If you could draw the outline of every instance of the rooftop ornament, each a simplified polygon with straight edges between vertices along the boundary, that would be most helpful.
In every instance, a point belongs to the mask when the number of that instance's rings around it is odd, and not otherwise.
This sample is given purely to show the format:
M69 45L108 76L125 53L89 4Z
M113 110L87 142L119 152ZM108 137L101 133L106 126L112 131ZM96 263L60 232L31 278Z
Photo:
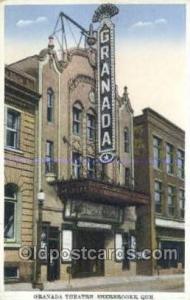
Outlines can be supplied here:
M92 21L95 23L96 22L100 22L105 18L110 18L118 14L119 12L119 10L116 5L112 4L103 4L101 5L95 10Z

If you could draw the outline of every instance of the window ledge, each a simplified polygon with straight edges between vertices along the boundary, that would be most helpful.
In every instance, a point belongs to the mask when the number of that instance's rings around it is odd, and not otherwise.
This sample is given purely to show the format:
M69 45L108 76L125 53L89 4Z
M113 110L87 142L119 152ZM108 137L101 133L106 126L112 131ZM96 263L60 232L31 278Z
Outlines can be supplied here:
M18 278L5 278L4 284L5 282L5 284L16 283L20 282L20 279Z
M161 168L153 167L154 170L161 172L163 171Z
M155 225L161 227L169 228L182 229L184 230L185 226L185 222L174 219L162 218L157 217L155 220Z
M73 133L73 137L78 138L76 139L81 139L81 135L82 136L79 132L79 134L75 133Z
M162 212L156 212L155 210L155 215L161 217L159 216L163 216Z
M9 242L4 242L4 248L6 248L6 249L8 248L15 249L13 248L17 249L21 247L21 244L12 242L8 243Z
M172 221L178 222L185 223L185 220L183 218L175 217L168 216L161 214L156 213L155 216L157 218L159 218L163 220Z
M50 173L46 173L46 180L49 184L50 183L54 182L57 176L54 172L48 172Z
M6 146L5 145L4 150L17 153L23 155L24 155L24 152L21 150L13 148Z
M173 177L177 177L174 173L170 173L166 172L167 175Z

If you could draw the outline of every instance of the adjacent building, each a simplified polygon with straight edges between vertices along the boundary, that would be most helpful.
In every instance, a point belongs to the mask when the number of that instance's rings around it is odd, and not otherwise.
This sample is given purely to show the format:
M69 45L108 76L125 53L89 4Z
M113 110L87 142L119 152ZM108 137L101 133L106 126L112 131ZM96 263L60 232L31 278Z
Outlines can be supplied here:
M26 261L19 256L19 249L25 245L33 247L34 243L33 236L34 196L34 182L35 166L34 161L36 150L35 146L36 122L36 113L38 109L38 105L39 95L36 91L37 85L36 79L20 70L16 70L12 67L5 67L5 101L4 130L5 146L4 150L5 166L5 175L4 224L4 242L5 256L4 269L5 281L29 281L32 279L33 267L33 263L30 259Z
M138 191L150 194L150 202L145 213L139 212L144 215L141 219L140 227L148 233L145 236L139 237L139 243L145 247L149 246L150 249L176 249L178 254L177 259L167 259L153 260L149 262L149 271L153 273L157 272L161 273L182 272L184 268L184 214L185 200L184 179L185 175L184 170L184 163L185 159L184 144L185 134L183 130L150 108L143 109L143 114L134 118L134 128L135 186ZM142 262L139 271L144 273L144 266Z

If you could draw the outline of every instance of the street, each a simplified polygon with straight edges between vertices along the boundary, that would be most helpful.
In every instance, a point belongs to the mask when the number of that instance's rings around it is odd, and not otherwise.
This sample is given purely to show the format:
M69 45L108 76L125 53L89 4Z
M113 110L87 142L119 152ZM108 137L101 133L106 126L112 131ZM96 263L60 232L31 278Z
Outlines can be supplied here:
M93 291L98 292L98 291L107 292L132 292L130 291L137 292L150 292L148 291L155 292L161 291L164 292L184 292L184 281L183 277L168 276L166 278L165 276L158 278L154 277L143 280L143 279L139 280L137 279L133 281L122 283L115 283L104 285L94 286ZM85 287L81 289L71 289L73 290L92 291L92 289L92 287Z
M108 292L151 292L184 292L184 274L178 275L172 275L152 276L120 277L93 277L76 279L72 279L69 285L67 281L61 281L61 280L50 282L44 282L44 291L75 291ZM5 284L5 291L33 291L31 283L19 283L15 284Z
M175 286L173 286L166 284L165 285L158 283L154 284L150 283L145 284L144 282L140 284L139 285L139 281L138 284L136 283L125 284L112 286L102 287L97 287L92 290L95 292L139 292L150 292L148 291L155 292L161 291L164 292L174 292L172 293L180 292L184 292L184 286L182 282L178 283L177 282ZM92 289L85 288L87 289L83 289L83 291L87 291Z

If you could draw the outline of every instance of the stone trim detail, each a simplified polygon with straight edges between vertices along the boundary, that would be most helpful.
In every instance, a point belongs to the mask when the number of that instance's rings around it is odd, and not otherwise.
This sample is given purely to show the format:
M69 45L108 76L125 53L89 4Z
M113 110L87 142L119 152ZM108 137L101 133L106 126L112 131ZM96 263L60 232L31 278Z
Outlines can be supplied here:
M94 79L91 77L87 75L82 74L78 74L75 78L69 80L68 84L69 88L69 89L71 92L77 87L79 83L83 82L89 84L94 87L95 86Z

